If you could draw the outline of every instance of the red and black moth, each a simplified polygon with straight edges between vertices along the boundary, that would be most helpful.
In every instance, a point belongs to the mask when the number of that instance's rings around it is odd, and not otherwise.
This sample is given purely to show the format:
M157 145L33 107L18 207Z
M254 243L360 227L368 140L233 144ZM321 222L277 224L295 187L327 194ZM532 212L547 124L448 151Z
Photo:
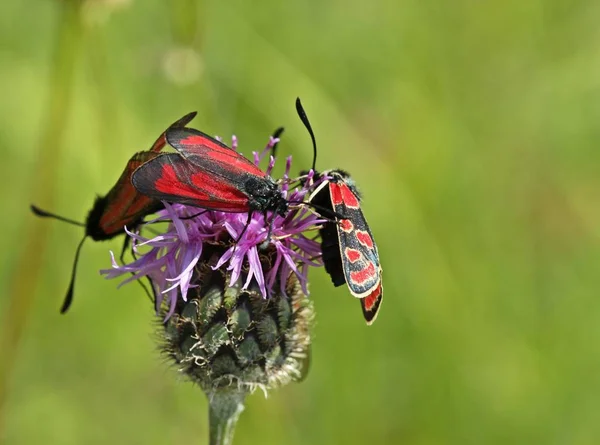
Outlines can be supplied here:
M371 232L360 206L360 195L353 181L347 173L341 170L333 170L320 173L328 178L315 191L309 199L311 203L333 211L345 217L336 222L326 222L320 230L322 256L326 270L330 276L335 287L346 283L352 295L360 299L363 314L367 324L372 324L376 318L383 298L382 285L382 270L379 259L378 251Z
M248 221L254 211L265 214L270 211L280 215L285 215L288 209L288 202L283 196L278 184L268 175L241 154L219 141L197 130L189 128L169 128L166 133L166 141L179 152L163 154L139 167L132 176L132 183L139 192L154 199L183 204L211 210L235 213L248 213Z
M144 151L134 154L127 164L123 172L115 184L106 195L97 197L92 208L88 214L85 224L47 212L33 205L30 207L37 216L55 218L69 223L85 227L85 233L77 248L74 261L70 283L60 313L65 313L72 303L76 271L79 255L84 242L89 237L96 241L108 240L125 233L125 225L132 231L141 223L144 217L157 211L163 207L162 203L150 197L140 194L133 186L131 182L132 175L136 169L145 163L160 156L160 152L166 145L166 130L156 140L149 151ZM169 128L176 128L183 127L187 124L196 116L197 112L192 112L173 123ZM127 248L129 237L125 237L121 258Z
M360 205L361 198L353 180L348 173L342 170L330 170L315 174L315 180L326 178L313 192L308 201L318 209L323 209L330 214L343 216L336 221L325 222L320 230L322 256L325 267L335 287L347 284L352 295L360 299L363 315L368 325L375 321L383 299L382 272L377 247ZM312 140L314 153L313 162L313 171L315 166L317 149L314 134L299 99L297 99L296 106L299 116L309 132Z
M132 174L138 167L160 155L160 151L166 146L166 133L169 129L185 127L197 115L196 111L187 114L172 124L155 141L149 151L138 152L129 160L124 171L118 181L104 197L97 197L93 207L89 213L86 222L86 235L97 241L110 239L124 233L124 227L127 226L131 229L137 227L144 217L159 210L163 207L162 203L147 196L141 194L132 186ZM125 243L130 239L126 236Z

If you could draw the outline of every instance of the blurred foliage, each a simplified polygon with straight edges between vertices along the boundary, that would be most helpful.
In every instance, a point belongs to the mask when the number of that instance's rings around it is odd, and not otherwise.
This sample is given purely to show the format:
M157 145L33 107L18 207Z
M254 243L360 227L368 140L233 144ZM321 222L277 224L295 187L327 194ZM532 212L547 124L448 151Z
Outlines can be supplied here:
M68 49L76 58L70 89L71 99L58 143L39 141L54 112L48 105L65 0L0 1L0 124L2 228L0 319L6 324L10 298L26 299L29 305L17 356L0 359L11 372L1 424L0 442L8 444L125 444L206 443L207 404L201 391L184 382L160 358L153 340L153 311L140 287L102 280L97 271L109 265L108 249L119 249L120 241L86 244L81 257L74 305L67 316L58 315L80 229L45 220L48 236L38 259L33 245L31 267L16 268L16 259L31 240L29 202L83 220L96 194L108 191L133 152L146 148L167 125L192 109L200 112L193 125L211 134L238 135L243 153L262 147L273 128L286 126L280 154L293 154L297 170L308 167L312 154L306 132L295 115L294 98L301 96L320 143L318 168L342 167L352 173L365 195L364 209L379 245L384 272L385 298L379 320L367 329L358 305L344 288L332 289L324 270L312 275L312 293L318 314L310 373L305 381L272 393L267 400L260 393L251 397L238 427L235 444L592 444L600 438L600 273L600 124L600 3L588 0L570 1L439 2L410 0L263 2L85 0L80 10L81 31ZM13 282L29 284L31 295L13 295ZM46 148L53 162L38 162Z

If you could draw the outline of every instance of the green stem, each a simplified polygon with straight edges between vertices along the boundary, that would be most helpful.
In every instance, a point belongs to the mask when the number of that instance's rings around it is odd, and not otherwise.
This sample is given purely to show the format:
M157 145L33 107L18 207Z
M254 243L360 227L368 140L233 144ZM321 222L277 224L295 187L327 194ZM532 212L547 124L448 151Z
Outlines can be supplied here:
M210 406L209 411L210 445L232 445L235 427L241 413L244 409L244 402L247 394L244 390L230 389L220 389L208 394L209 402Z

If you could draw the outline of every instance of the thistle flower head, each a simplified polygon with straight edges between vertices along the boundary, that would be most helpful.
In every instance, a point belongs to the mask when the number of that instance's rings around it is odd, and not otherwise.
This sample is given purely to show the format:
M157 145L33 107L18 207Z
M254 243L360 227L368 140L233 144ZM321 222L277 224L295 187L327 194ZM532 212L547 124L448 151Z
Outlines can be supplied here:
M308 268L322 266L320 244L312 239L314 232L325 220L311 212L304 206L292 205L285 216L272 213L253 215L202 210L194 207L165 203L154 222L163 222L164 231L156 232L154 224L145 229L150 235L128 231L137 259L126 265L119 265L112 254L112 268L100 271L107 279L132 274L120 284L149 277L155 296L155 309L163 322L164 350L192 380L198 383L208 392L231 384L249 391L257 387L269 388L298 377L310 340L308 328L312 319L312 308L308 301ZM312 180L305 181L303 185L289 190L290 156L281 183L282 194L292 203L302 202L316 185ZM272 137L262 153L254 153L254 160L257 165L278 140ZM270 174L275 164L275 159L271 157L266 172ZM238 147L235 137L232 146Z

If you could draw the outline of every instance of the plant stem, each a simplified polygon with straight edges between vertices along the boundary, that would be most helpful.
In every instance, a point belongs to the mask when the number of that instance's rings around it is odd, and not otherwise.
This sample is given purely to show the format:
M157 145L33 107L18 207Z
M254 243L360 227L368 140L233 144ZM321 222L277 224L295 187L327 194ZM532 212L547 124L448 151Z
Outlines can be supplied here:
M244 401L247 394L244 390L223 388L208 394L209 402L210 406L209 411L209 429L210 445L232 445L235 427L241 413L244 409Z

